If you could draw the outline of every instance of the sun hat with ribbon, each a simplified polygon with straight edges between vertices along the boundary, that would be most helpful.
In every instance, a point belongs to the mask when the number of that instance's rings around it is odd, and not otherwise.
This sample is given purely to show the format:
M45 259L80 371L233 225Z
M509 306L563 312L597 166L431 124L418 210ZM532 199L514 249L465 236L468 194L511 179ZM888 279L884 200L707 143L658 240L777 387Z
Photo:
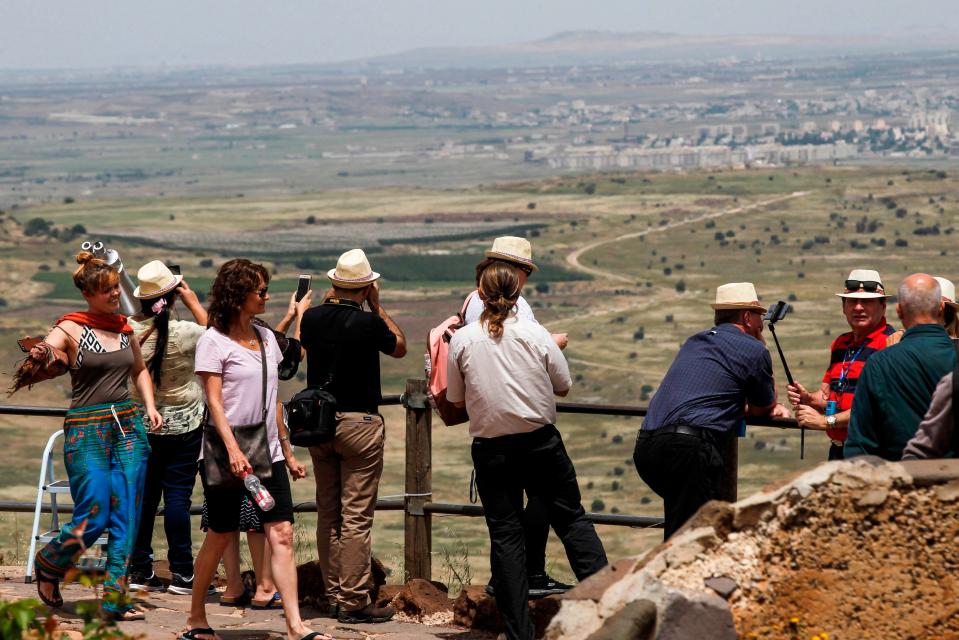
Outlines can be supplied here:
M752 310L764 313L768 310L760 304L754 285L750 282L725 283L717 288L715 302L710 306L715 310Z
M367 286L380 278L380 274L372 271L370 264L363 250L359 249L354 249L344 253L339 257L336 267L327 272L327 276L336 287L347 289L359 289Z
M138 284L133 293L134 297L141 299L150 299L159 297L164 295L177 287L183 279L181 275L175 275L161 260L154 260L142 266L137 273Z
M493 258L511 262L518 265L527 267L534 271L538 269L532 260L531 244L527 239L513 236L504 236L495 238L491 249L485 252L486 258Z
M941 291L941 296L946 304L954 309L959 310L959 303L956 302L955 287L953 282L945 278L936 276L935 280L939 283Z
M835 294L840 297L844 298L859 299L882 298L888 297L886 294L878 271L867 269L853 269L846 280L844 286L844 292Z

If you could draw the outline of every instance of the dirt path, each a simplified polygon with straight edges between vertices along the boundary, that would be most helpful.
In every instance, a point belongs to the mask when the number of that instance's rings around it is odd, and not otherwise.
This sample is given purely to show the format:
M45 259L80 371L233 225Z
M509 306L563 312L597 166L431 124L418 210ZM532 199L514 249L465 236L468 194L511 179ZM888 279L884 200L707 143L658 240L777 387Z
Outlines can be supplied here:
M743 212L807 195L812 192L806 191L800 191L783 196L706 214L669 223L665 225L651 228L645 230L591 243L573 251L566 257L566 261L573 269L607 279L623 282L632 282L634 278L582 265L578 259L586 252L606 244L610 244L624 240L645 236L654 233L660 233L690 224Z

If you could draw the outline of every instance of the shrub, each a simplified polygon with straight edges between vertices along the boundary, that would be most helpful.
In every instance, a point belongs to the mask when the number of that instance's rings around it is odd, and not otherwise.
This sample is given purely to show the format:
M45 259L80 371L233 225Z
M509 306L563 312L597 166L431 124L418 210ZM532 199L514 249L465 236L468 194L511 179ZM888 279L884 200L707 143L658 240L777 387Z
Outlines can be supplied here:
M71 204L75 203L75 199L70 196L68 196L63 199L63 203L66 204Z
M589 509L593 512L601 512L605 510L605 504L603 500L597 498L592 501Z
M899 238L895 240L895 246L900 248L909 246L908 245L908 241L904 239L900 238Z
M212 268L213 266L213 260L211 259L204 259L200 261L199 266L202 268Z
M531 202L527 203L527 209L530 210L534 210L536 207L536 203L534 202Z
M623 476L625 471L624 468L618 466L613 469L613 474L616 476Z
M305 223L309 225L312 225L316 223L316 218L314 215L310 215L305 219Z
M792 293L788 294L787 299L790 302L794 302L798 299L795 293Z
M675 284L675 288L678 293L684 293L686 289L686 284L684 280L680 280Z
M610 487L612 491L618 491L621 487L621 485L619 481L614 480L611 484L611 487Z
M633 337L634 341L644 340L644 327L640 327L637 331L634 332Z
M613 436L611 440L613 444L621 444L623 441L623 436L619 434L617 434Z

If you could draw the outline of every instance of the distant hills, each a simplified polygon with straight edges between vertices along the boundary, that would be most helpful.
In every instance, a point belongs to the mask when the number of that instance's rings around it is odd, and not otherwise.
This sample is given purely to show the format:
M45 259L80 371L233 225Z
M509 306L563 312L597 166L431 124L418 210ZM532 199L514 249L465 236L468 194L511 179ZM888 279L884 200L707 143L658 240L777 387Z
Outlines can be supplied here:
M948 32L901 33L895 36L758 35L686 35L673 33L651 32L567 31L536 41L494 46L425 48L344 63L347 67L356 64L369 68L483 68L597 64L675 62L696 62L708 60L769 58L774 59L806 58L875 53L901 53L942 50L959 50L959 34Z

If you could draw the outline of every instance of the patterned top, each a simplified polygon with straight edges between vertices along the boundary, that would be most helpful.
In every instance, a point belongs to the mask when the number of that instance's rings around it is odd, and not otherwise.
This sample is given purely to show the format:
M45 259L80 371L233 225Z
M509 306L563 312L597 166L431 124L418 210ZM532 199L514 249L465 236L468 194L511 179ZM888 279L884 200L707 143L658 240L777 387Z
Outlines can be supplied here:
M776 399L770 354L763 343L729 323L692 335L683 345L651 401L642 427L644 431L679 424L711 429L726 433L736 431L743 422L746 402L755 407L769 407Z
M80 340L79 345L76 363L76 369L82 366L83 353L85 350L93 353L104 354L108 352L102 345L93 330L88 326L84 325ZM119 339L119 350L126 349L129 345L129 334L121 333Z
M205 407L202 388L194 372L194 362L197 342L206 329L194 322L171 319L168 325L169 331L160 389L155 389L157 409L163 417L164 423L159 435L181 435L200 427ZM143 361L147 362L153 354L156 346L156 333L154 330L141 346ZM139 340L153 327L153 319L140 322L129 318L129 322Z
M868 359L875 353L885 348L887 337L896 330L883 319L880 325L861 342L854 344L854 332L848 332L839 336L832 342L830 363L821 382L830 384L828 400L837 401L837 412L843 412L851 409L859 376ZM833 440L844 442L847 436L847 431L844 427L835 429L827 429L828 436Z
M109 351L101 344L94 331L88 325L84 325L78 345L78 352L75 366L70 369L72 392L71 409L102 404L110 404L124 402L130 398L127 382L130 372L134 364L134 357L126 334L120 334L119 348Z

